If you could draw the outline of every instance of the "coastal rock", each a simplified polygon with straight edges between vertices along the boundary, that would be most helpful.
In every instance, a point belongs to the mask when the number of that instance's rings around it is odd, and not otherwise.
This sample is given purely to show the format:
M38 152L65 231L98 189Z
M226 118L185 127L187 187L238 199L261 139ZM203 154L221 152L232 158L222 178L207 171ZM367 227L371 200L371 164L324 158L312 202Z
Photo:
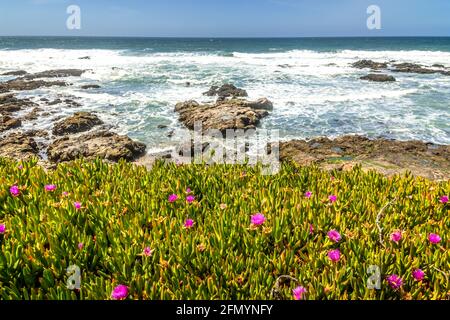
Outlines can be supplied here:
M7 115L3 116L0 116L0 132L20 127L22 124L21 120L16 118L11 117Z
M203 93L204 95L209 96L218 96L219 100L222 100L226 98L247 97L248 95L246 91L242 89L238 88L232 84L225 84L220 87L216 86L212 86L207 92Z
M102 88L98 85L94 84L91 84L87 85L82 85L81 88L84 89L95 89Z
M21 80L32 80L42 78L52 78L73 77L80 77L87 70L73 69L57 69L55 70L48 70L36 73L30 74L28 74L20 78L17 79Z
M23 120L30 121L38 119L39 113L43 111L41 108L37 107L36 107L32 109L32 111L23 117Z
M49 159L54 162L62 162L74 160L78 158L84 158L89 159L100 158L115 162L124 159L128 161L132 161L143 154L146 148L145 144L134 141L128 137L119 135L115 133L104 131L97 131L97 132L85 134L77 137L66 136L55 141L50 145L47 151Z
M268 115L267 109L271 109L272 105L267 99L263 99L253 102L236 99L219 101L212 105L208 104L202 105L195 101L188 101L176 104L175 110L179 115L179 120L188 128L192 130L196 121L201 122L203 130L214 129L224 132L228 129L254 129L262 118Z
M386 69L388 66L389 65L385 62L375 62L371 60L361 60L352 64L352 67L360 69L364 69L367 68L375 70L384 69Z
M397 80L392 76L391 76L383 74L370 74L359 78L362 80L367 80L377 82L394 82Z
M391 70L394 72L410 73L425 74L433 74L442 72L440 70L430 69L426 68L421 65L412 63L401 63L399 64L395 64L393 65L394 69Z
M11 159L20 160L28 159L36 156L38 152L38 148L36 143L34 139L23 133L12 133L5 137L0 140L0 157L11 158Z
M55 124L52 132L54 135L58 135L73 134L82 132L90 130L97 125L103 124L103 122L95 115L91 113L87 112L78 112L73 115L67 118L62 121Z
M432 67L444 69L446 67L444 65L440 64L433 64Z
M90 56L86 56L82 57L78 58L78 59L83 60L90 60L91 59Z
M21 99L17 98L14 94L3 94L5 95L0 95L0 111L2 114L6 114L19 111L23 108L25 107L29 107L36 106L36 104L30 100L28 99Z
M280 161L294 161L302 165L316 164L322 168L333 169L340 169L351 167L357 164L368 170L372 169L387 175L402 173L408 170L415 175L433 179L450 179L450 145L436 145L419 141L402 141L382 139L370 139L360 136L343 136L333 140L322 137L307 141L303 140L295 140L280 143Z
M62 81L45 81L41 80L31 81L25 81L20 79L17 79L9 81L1 83L0 84L0 93L3 93L8 92L12 90L20 91L29 90L33 90L44 87L59 86L65 86L69 85L66 82Z
M27 74L29 73L23 70L19 70L17 71L13 71L7 72L2 74L2 76L22 76Z

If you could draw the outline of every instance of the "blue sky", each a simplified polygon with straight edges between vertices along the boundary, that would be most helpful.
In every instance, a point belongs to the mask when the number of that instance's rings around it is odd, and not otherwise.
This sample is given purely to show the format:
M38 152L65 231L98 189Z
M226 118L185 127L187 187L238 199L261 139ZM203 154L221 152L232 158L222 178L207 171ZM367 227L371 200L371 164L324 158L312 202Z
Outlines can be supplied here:
M90 36L208 37L277 37L326 36L450 36L450 0L0 0L0 35L57 35ZM366 12L367 6L377 4L381 8L382 30L367 30L366 21L368 16ZM81 9L81 30L67 30L66 25L67 15L66 8L72 4L77 4Z

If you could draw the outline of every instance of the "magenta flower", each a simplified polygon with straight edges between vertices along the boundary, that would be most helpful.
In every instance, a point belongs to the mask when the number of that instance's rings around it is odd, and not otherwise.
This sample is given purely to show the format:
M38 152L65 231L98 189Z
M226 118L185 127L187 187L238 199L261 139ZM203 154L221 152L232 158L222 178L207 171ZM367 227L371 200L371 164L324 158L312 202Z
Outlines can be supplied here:
M20 170L24 169L23 168L23 165L19 165L18 168Z
M401 231L396 231L392 233L390 237L391 241L392 241L396 243L397 243L402 239L402 235Z
M435 234L430 234L428 237L429 241L433 244L436 244L440 242L441 241L441 237L439 235Z
M195 199L195 197L191 195L190 195L186 197L186 201L189 203L192 203Z
M188 229L192 228L194 224L194 221L191 219L187 219L184 224L184 227Z
M264 215L260 213L258 213L256 214L251 216L251 224L255 225L256 226L262 225L264 223L266 219Z
M0 224L0 234L4 234L6 230L6 228L5 224Z
M314 228L313 224L310 224L309 229L309 233L312 234L314 233Z
M395 274L389 275L386 279L388 283L391 287L392 289L396 290L400 288L403 284L403 280L397 275Z
M334 249L336 250L332 250L328 252L328 256L331 261L336 262L340 260L340 250L338 249Z
M56 190L56 185L45 185L45 191L50 192L52 192Z
M174 194L172 194L168 197L168 201L171 203L175 202L178 198L178 195Z
M293 290L293 296L295 300L301 300L304 293L308 292L307 291L304 287L300 286L294 289Z
M64 191L63 193L62 191L62 196L66 197L70 194L66 191Z
M81 250L83 249L84 245L81 241L78 245L78 249Z
M449 197L447 196L442 196L439 201L444 204L448 203L449 199Z
M420 281L422 281L424 278L425 274L421 269L417 269L413 271L412 274L415 280Z
M80 202L74 202L74 206L76 210L77 210L81 209L82 205Z
M341 236L338 231L334 230L332 230L327 233L329 234L327 234L330 240L335 242L339 242L341 240Z
M191 193L191 189L189 188L187 188L186 191L187 194Z
M146 247L143 252L144 255L149 257L150 256L152 255L153 251L150 247Z
M124 285L117 285L112 292L111 297L116 300L120 300L125 299L128 295L128 287Z
M20 191L17 185L13 185L13 186L9 188L11 189L9 189L12 196L15 197L19 196L20 195Z
M335 195L331 195L328 197L330 202L333 203L337 201L337 196Z
M310 197L311 199L312 193L311 191L307 191L304 196L309 199Z

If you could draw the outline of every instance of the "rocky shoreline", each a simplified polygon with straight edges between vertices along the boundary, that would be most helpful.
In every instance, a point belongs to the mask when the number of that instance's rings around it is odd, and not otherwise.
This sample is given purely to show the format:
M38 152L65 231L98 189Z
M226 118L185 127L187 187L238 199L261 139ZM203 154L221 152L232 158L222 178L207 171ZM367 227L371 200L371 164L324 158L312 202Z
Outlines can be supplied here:
M21 128L24 122L35 121L44 115L51 115L50 105L68 108L81 106L74 97L62 97L52 100L42 96L39 100L19 97L17 93L53 86L63 87L72 85L68 80L72 77L79 77L90 70L68 69L59 69L40 72L31 74L23 70L14 70L1 75L16 77L0 84L0 156L19 160L37 157L42 165L51 167L61 162L71 161L81 157L87 159L101 158L114 163L122 159L150 166L156 158L171 158L166 155L146 155L144 144L110 131L108 127L94 112L76 112L64 118L54 118L52 129L48 131ZM358 136L342 136L333 140L321 137L307 141L299 140L288 141L280 143L280 157L282 161L294 161L302 165L316 164L325 169L347 170L356 165L361 165L367 169L374 169L387 175L403 172L409 170L415 175L435 180L450 180L450 146L443 146L417 141L398 141L381 138L374 139ZM215 103L204 104L191 100L176 104L174 109L179 121L187 128L193 131L195 122L201 122L203 130L215 129L223 133L228 129L255 129L265 117L269 116L274 107L272 102L265 98L250 101L246 91L231 84L225 84L221 86L213 86L203 95L217 98ZM441 66L423 66L415 64L361 60L353 63L352 67L360 69L370 69L371 73L359 79L377 82L389 82L396 81L395 77L379 72L384 71L423 74L439 73L445 75L450 75L450 71ZM88 83L81 86L82 90L99 89L100 85Z

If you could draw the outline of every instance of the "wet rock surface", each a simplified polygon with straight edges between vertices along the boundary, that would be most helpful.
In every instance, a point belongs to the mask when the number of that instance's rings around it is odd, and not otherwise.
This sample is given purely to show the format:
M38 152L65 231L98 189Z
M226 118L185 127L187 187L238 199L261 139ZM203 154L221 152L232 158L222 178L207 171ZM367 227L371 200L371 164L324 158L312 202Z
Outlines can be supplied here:
M96 115L88 112L78 112L73 115L55 124L52 133L59 136L63 135L79 133L84 132L90 130L94 127L103 123Z
M6 82L0 83L0 93L5 93L11 91L18 91L33 90L44 87L59 86L63 87L69 84L64 81L52 81L36 80L28 81L17 79L11 80Z
M11 71L0 74L3 76L22 76L27 74L29 73L23 70L19 70L15 71Z
M4 115L6 116L0 116L0 132L20 127L22 124L21 120L16 118L14 118L8 115Z
M28 159L36 156L38 152L38 148L36 143L34 139L23 133L19 132L20 133L13 133L4 137L0 139L0 157L4 157L11 158L16 160L23 159Z
M97 132L85 134L80 136L67 136L63 138L55 140L49 147L47 151L49 160L56 162L60 162L71 161L79 158L92 159L99 157L100 158L115 162L121 159L132 161L144 154L146 148L145 144L133 140L126 136L122 136L112 132L104 131L97 131Z
M383 62L377 62L370 60L360 60L350 65L353 67L360 69L371 69L376 71L383 70L388 70L393 72L402 73L427 74L435 74L450 75L450 72L446 69L444 65L439 64L435 64L431 66L424 66L419 64L411 63L395 63L395 61Z
M384 62L375 62L371 60L361 60L352 64L353 67L355 68L362 69L367 68L375 70L384 69L385 69L388 67L388 63Z
M246 97L248 96L247 92L243 89L238 88L232 84L225 84L221 86L212 86L209 90L204 93L203 94L207 96L217 96L219 100L223 100L226 98Z
M370 74L359 78L362 80L366 80L376 82L394 82L397 80L392 76L391 76L383 74Z
M74 77L80 77L87 70L75 69L58 69L54 70L48 70L36 73L31 74L27 74L16 80L31 80L43 78L53 78Z
M382 139L371 139L361 136L343 136L333 140L326 138L318 138L307 141L303 140L296 140L280 143L280 159L284 161L291 160L303 165L316 164L323 168L343 170L350 169L357 164L362 165L363 169L372 169L388 175L410 171L415 175L435 180L445 180L450 179L450 145L436 145L419 141L402 141Z
M99 85L93 84L89 84L87 85L82 85L81 88L86 90L87 89L97 89L102 87Z
M253 102L239 99L230 99L232 100L219 101L214 104L201 104L192 100L176 104L175 110L179 115L179 120L188 128L193 130L195 122L202 122L202 130L215 129L224 132L228 129L255 129L261 119L269 115L268 111L274 107L268 99L261 99Z

